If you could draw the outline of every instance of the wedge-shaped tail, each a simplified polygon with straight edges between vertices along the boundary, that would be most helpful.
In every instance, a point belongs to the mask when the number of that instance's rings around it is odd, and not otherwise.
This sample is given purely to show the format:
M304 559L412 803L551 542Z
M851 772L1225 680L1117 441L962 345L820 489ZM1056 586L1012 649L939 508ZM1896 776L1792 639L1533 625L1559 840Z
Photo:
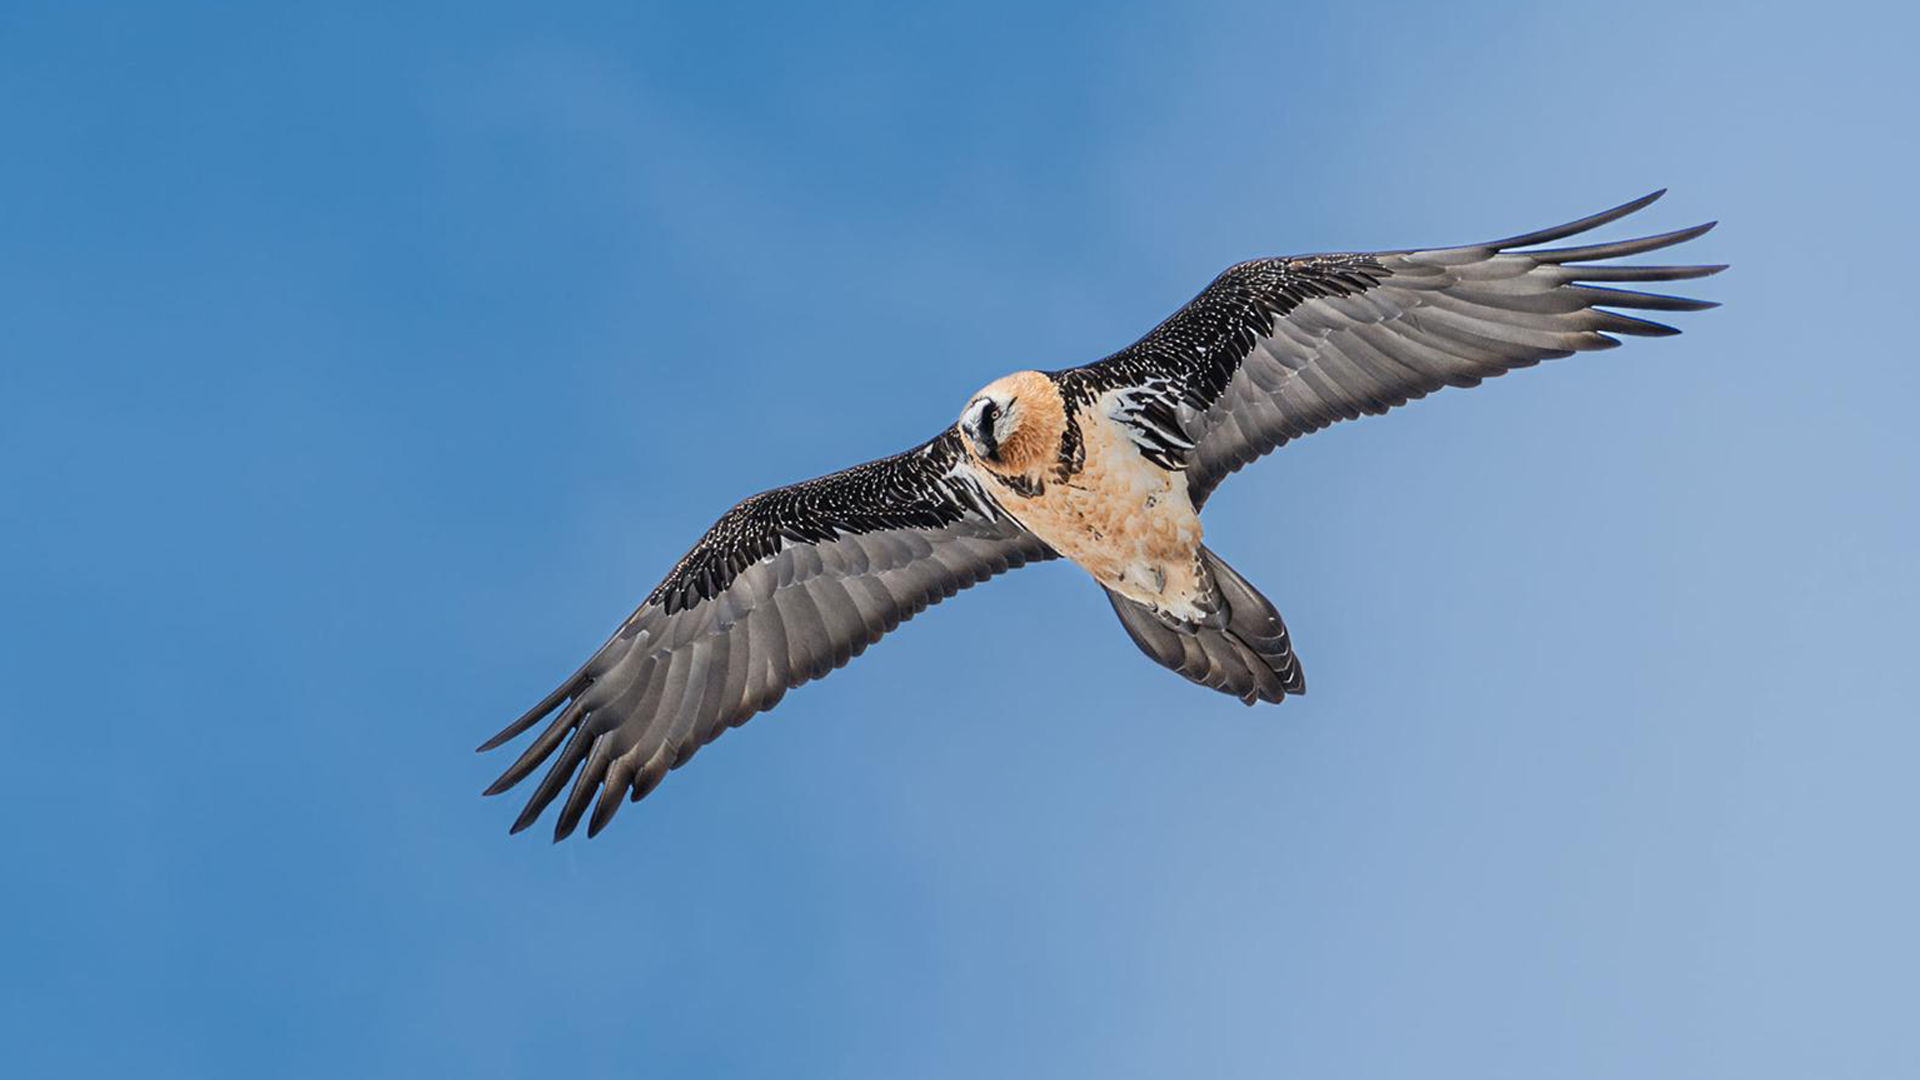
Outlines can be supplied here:
M1203 564L1213 577L1222 604L1218 625L1172 626L1147 607L1109 590L1107 595L1129 636L1149 658L1199 684L1236 696L1249 706L1260 700L1277 703L1290 694L1299 695L1305 692L1304 676L1283 621L1271 603L1218 556L1203 546L1200 550Z

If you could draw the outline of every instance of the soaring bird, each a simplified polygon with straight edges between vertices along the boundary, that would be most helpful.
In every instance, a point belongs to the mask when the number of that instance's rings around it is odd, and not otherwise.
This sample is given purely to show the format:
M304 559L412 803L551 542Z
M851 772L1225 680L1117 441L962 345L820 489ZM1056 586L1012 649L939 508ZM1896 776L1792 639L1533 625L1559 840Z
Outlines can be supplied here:
M1085 367L1009 373L970 397L954 425L909 451L750 497L727 511L577 672L479 749L492 750L554 716L485 794L503 793L552 760L511 829L523 831L565 790L554 840L570 836L590 807L589 837L604 829L624 799L639 801L711 739L778 703L788 690L830 673L924 608L1008 569L1060 556L1079 564L1103 588L1125 631L1147 656L1194 682L1254 704L1303 693L1305 682L1286 627L1271 602L1202 543L1201 508L1225 476L1287 442L1340 420L1379 413L1447 386L1465 387L1539 361L1620 344L1611 334L1666 336L1676 329L1614 310L1696 311L1713 303L1599 284L1691 280L1724 270L1724 265L1623 265L1607 261L1670 247L1704 234L1714 223L1620 242L1539 248L1642 210L1661 191L1558 227L1461 247L1253 259L1226 269L1194 299L1134 344Z

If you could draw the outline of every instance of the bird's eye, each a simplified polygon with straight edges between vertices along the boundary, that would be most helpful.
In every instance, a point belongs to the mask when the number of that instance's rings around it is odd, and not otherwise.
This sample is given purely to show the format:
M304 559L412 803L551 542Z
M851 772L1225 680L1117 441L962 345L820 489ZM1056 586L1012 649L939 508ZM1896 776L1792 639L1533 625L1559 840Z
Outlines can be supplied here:
M981 427L990 432L996 428L1000 410L998 404L989 398L984 404L981 410Z

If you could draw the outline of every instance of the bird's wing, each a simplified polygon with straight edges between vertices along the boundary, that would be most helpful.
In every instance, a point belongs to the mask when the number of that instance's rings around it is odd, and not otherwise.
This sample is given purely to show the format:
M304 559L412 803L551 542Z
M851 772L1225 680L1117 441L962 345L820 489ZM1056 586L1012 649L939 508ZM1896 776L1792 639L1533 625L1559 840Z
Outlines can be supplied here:
M573 779L556 823L555 840L571 834L592 802L589 837L604 827L626 795L637 801L718 734L775 705L789 689L828 674L923 608L1009 569L1055 556L1050 548L1003 513L973 472L951 430L915 450L749 498L725 514L583 667L532 709L479 748L488 751L521 734L558 709L558 714L488 790L489 796L508 789L554 758L512 829L528 828Z
M1143 451L1169 467L1186 469L1192 502L1200 507L1223 477L1290 440L1344 419L1378 413L1447 386L1466 386L1547 359L1619 344L1610 334L1669 335L1676 329L1606 308L1684 311L1713 307L1713 303L1598 285L1691 279L1715 273L1724 266L1637 266L1593 263L1665 248L1700 236L1713 224L1613 243L1520 251L1598 227L1645 207L1664 192L1561 226L1490 242L1452 248L1259 259L1228 268L1191 302L1135 344L1094 364L1058 373L1064 388L1087 401L1110 389Z

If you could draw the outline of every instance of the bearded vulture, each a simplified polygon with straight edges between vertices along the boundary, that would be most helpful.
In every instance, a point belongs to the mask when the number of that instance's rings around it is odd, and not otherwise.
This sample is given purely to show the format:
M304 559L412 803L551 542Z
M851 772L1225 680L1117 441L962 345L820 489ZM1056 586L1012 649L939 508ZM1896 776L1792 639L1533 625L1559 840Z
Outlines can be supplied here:
M552 760L511 829L523 831L564 791L554 839L570 836L590 807L589 837L603 829L626 797L636 802L720 733L775 705L789 689L829 674L927 606L1014 567L1063 556L1085 568L1105 591L1126 632L1147 656L1192 681L1254 704L1303 693L1305 683L1285 625L1269 600L1203 544L1199 511L1223 477L1285 443L1344 419L1379 413L1447 386L1468 387L1521 366L1619 344L1610 334L1670 336L1676 329L1609 309L1694 311L1712 303L1597 284L1693 280L1725 269L1716 265L1623 265L1604 261L1663 249L1701 236L1713 223L1621 242L1539 248L1642 210L1658 193L1558 227L1463 247L1255 259L1226 269L1192 301L1137 342L1086 367L1010 373L971 397L955 424L913 450L747 498L722 517L577 672L479 749L493 750L558 712L485 794L500 794Z

